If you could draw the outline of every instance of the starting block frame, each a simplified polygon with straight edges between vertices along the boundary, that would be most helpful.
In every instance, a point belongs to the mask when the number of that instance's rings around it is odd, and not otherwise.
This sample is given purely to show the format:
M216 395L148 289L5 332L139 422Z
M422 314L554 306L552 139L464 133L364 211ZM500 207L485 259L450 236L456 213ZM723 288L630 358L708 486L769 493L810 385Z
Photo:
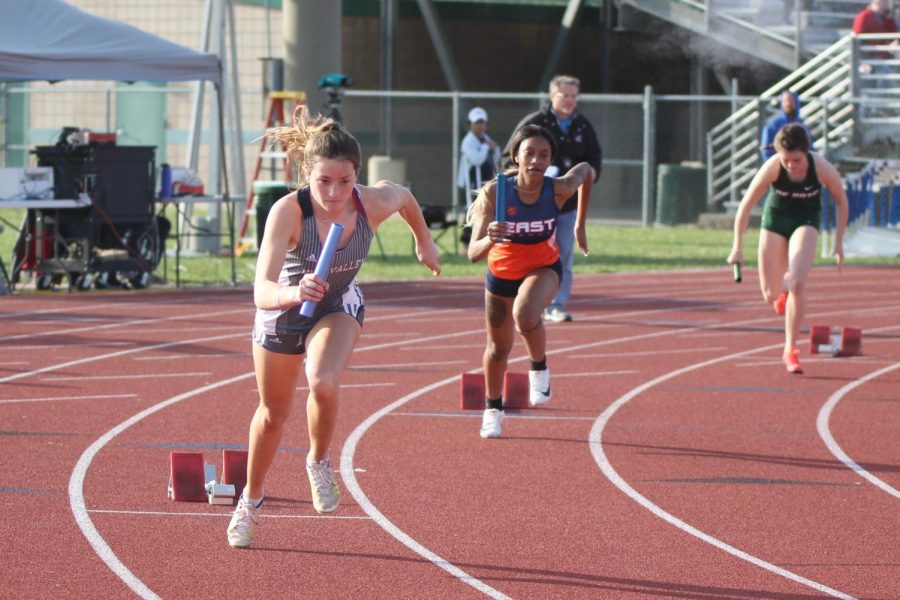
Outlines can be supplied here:
M486 406L486 391L483 373L462 373L460 380L460 409L465 410L484 410ZM530 408L529 399L529 382L527 373L517 373L507 371L504 376L503 395L504 408L515 409Z
M862 329L851 327L843 327L833 332L831 327L827 325L812 325L810 329L810 335L809 350L810 354L830 354L835 357L857 356L862 354Z
M223 474L221 482L217 478L216 465L205 463L203 452L189 452L171 451L170 456L170 472L167 491L167 497L173 501L204 502L215 505L232 505L246 484L246 477L248 452L243 450L232 450L224 449L223 454Z

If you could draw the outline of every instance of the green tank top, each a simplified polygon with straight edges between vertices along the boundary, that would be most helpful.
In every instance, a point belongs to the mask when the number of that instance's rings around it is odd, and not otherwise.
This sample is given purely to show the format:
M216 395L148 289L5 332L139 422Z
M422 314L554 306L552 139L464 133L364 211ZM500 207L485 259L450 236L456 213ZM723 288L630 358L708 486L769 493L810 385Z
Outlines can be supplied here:
M801 212L817 212L821 210L821 184L818 179L812 154L807 153L808 165L806 176L801 182L791 181L786 170L783 166L779 165L779 175L776 181L771 185L767 200L767 206L780 211Z

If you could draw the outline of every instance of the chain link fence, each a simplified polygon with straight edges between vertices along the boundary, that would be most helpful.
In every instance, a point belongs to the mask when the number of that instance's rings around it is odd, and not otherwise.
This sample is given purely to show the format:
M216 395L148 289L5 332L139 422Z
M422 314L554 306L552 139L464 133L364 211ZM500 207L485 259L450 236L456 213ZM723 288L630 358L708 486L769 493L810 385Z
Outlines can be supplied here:
M707 128L730 114L732 98L715 96L656 96L649 89L645 95L581 95L578 108L594 125L604 153L600 182L594 186L589 219L669 225L695 221L707 198L704 142ZM405 164L406 181L422 204L456 208L462 198L456 186L459 144L468 127L465 115L472 106L482 106L489 113L488 134L504 147L520 118L546 104L545 94L421 92L390 92L346 90L340 109L345 123L361 142L364 158L360 182L368 182L367 158L384 155ZM185 165L194 86L189 84L162 86L67 82L51 85L37 82L24 86L5 86L1 96L4 107L25 103L25 144L12 144L4 134L3 165L21 165L31 147L56 144L65 126L117 132L119 145L153 144L158 147L157 164ZM251 177L264 125L262 90L250 88L240 92L245 179ZM207 178L208 142L213 133L206 113L198 169L201 179ZM266 160L260 178L277 178L281 166L271 171ZM310 110L327 113L327 105L310 100ZM682 211L686 203L695 208ZM678 206L670 211L669 202Z
M594 186L589 218L640 224L674 224L696 220L696 207L706 196L705 177L697 177L695 171L704 169L704 140L708 129L729 115L737 98L729 96L658 96L649 89L642 95L581 95L578 108L594 125L604 152L600 182ZM29 153L35 146L55 144L66 126L117 133L118 145L151 145L157 148L156 164L186 165L196 84L166 84L90 82L31 82L24 84L0 84L3 121L1 165L18 167L34 163ZM419 92L388 92L348 89L340 107L344 122L362 143L364 159L360 182L367 183L367 158L378 154L405 163L406 181L422 204L456 207L462 199L455 183L460 141L468 127L465 115L472 106L483 106L489 113L489 134L504 146L520 119L548 102L546 94ZM263 94L266 63L261 57L277 57L284 49L271 41L279 37L281 12L258 5L235 3L235 63L229 50L223 64L238 71L241 122L239 144L243 149L245 187L249 187L269 100ZM121 20L175 42L197 49L204 37L204 0L156 0L151 3L134 0L70 0L74 6L101 16ZM210 167L208 142L215 137L208 106L203 115L202 140L197 165L200 178L208 182ZM325 93L309 90L308 104L313 112L328 112ZM281 168L264 168L259 178L277 178ZM235 123L226 121L227 137L237 139ZM248 190L232 187L231 195L242 195Z

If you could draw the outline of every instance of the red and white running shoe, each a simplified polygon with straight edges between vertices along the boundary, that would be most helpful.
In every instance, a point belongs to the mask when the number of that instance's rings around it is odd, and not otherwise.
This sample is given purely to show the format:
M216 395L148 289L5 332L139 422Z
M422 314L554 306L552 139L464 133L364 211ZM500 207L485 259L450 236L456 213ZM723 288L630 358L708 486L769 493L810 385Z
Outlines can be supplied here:
M796 348L785 352L783 356L783 361L788 372L794 374L803 374L803 369L799 361L800 350Z

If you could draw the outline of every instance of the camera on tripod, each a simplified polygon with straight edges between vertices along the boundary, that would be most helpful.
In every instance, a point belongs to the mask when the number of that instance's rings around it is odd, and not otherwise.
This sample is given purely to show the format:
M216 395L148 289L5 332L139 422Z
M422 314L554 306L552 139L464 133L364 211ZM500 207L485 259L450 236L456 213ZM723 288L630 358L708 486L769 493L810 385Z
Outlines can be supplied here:
M342 123L342 117L339 109L342 99L344 88L353 86L353 79L348 75L340 73L329 73L322 76L318 83L319 89L324 90L328 96L327 105L328 111L327 115L337 121Z
M319 89L352 87L353 81L351 77L345 74L337 73L328 73L321 77L318 84Z

